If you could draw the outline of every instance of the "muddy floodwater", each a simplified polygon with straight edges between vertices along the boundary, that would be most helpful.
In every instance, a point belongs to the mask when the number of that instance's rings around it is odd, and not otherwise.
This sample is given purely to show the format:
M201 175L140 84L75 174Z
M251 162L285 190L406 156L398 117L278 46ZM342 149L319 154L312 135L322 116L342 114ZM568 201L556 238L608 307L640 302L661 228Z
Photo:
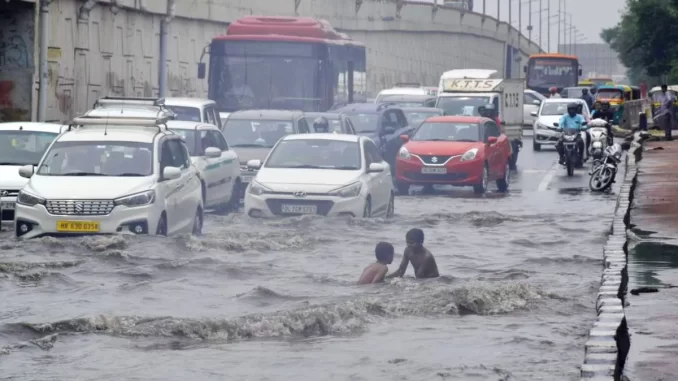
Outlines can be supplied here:
M456 189L433 195L414 195L396 198L396 216L392 219L331 219L310 217L260 221L236 215L207 217L205 237L125 237L45 238L17 243L7 231L0 238L0 379L35 381L78 379L89 380L369 380L578 380L584 341L595 317L593 306L601 272L602 252L616 198L616 187L611 194L590 194L584 175L537 190L543 171L525 172L514 180L510 194L475 197L471 191ZM421 227L443 277L419 282L412 275L380 285L361 287L354 285L363 268L374 260L373 248L378 241L391 241L398 251L391 271L397 266L403 250L406 230Z

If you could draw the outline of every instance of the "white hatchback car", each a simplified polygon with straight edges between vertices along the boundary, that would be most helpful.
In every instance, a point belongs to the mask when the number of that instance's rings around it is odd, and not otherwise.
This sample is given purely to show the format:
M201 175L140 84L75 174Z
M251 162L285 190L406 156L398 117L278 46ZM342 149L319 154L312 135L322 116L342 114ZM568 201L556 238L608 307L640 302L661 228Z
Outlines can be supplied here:
M320 133L310 134L286 135L273 148L263 164L260 160L249 160L248 166L259 170L247 189L244 202L246 215L253 217L269 217L277 215L312 215L369 217L379 215L390 217L394 214L394 190L389 166L381 156L378 149L372 140L364 136Z
M582 107L582 114L587 121L590 121L590 111L585 101L581 99L559 98L551 98L543 101L538 111L531 113L535 120L533 127L533 150L540 151L543 146L555 146L560 137L561 133L553 129L553 123L558 123L563 115L567 113L567 105L571 103L579 103Z
M163 126L167 119L98 118L82 117L74 119L72 126L54 141L37 166L29 165L19 168L19 175L30 179L18 195L15 216L15 233L17 237L30 238L46 235L99 234L124 233L165 235L179 233L201 234L203 222L203 208L201 186L197 169L192 165L184 140Z
M221 118L221 113L218 112L216 102L209 99L193 98L170 97L164 99L164 106L175 114L174 120L198 122L215 125L222 129L224 119Z
M168 121L167 125L169 129L182 136L185 141L192 161L198 170L202 181L204 204L206 209L216 209L224 212L238 209L240 205L241 188L242 184L241 171L238 155L234 151L229 149L228 145L219 128L210 124L181 121Z
M50 123L20 122L11 122L7 123L0 123L0 222L2 226L10 227L14 225L15 201L20 190L28 180L18 175L18 169L25 165L37 165L48 147L66 126Z

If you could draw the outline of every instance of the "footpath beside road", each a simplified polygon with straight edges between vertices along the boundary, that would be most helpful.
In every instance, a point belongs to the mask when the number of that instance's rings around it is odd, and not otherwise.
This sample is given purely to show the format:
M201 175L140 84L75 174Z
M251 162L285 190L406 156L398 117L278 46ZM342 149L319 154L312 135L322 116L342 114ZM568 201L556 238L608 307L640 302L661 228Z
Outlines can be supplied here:
M667 142L659 141L645 143L638 169L628 221L628 292L625 298L627 303L625 313L630 336L630 348L623 374L632 381L678 380L678 166L678 141Z

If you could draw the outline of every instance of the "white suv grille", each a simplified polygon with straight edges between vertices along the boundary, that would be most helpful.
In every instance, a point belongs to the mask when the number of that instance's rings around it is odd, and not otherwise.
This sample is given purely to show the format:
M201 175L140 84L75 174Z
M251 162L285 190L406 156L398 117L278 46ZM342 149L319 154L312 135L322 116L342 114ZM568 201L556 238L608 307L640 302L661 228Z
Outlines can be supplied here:
M115 205L112 200L48 200L46 203L46 208L49 213L53 215L107 215L111 213Z

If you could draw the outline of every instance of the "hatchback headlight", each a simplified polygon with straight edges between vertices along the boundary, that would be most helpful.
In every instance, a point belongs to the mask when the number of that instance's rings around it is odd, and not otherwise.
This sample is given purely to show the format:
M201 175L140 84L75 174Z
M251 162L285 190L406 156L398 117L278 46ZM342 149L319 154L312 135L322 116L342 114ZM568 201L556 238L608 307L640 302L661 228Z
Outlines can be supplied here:
M44 205L46 201L44 199L26 192L24 191L20 191L17 197L17 203L28 206L34 206L38 204L40 204Z
M403 159L410 159L411 157L411 156L407 149L403 146L402 148L401 146L399 153L399 157Z
M362 188L362 183L358 182L342 187L328 193L331 195L335 195L340 197L347 198L355 197L359 196Z
M155 190L150 190L122 197L114 200L115 205L123 205L129 207L135 207L148 205L153 204L156 198Z
M536 128L539 129L547 129L549 128L545 125L541 123L537 122L536 124Z
M270 189L265 187L261 184L253 180L250 184L248 188L248 192L254 195L261 195L263 194L271 191Z
M476 148L472 148L462 155L461 160L462 161L468 161L473 160L476 158L478 151L478 149Z

